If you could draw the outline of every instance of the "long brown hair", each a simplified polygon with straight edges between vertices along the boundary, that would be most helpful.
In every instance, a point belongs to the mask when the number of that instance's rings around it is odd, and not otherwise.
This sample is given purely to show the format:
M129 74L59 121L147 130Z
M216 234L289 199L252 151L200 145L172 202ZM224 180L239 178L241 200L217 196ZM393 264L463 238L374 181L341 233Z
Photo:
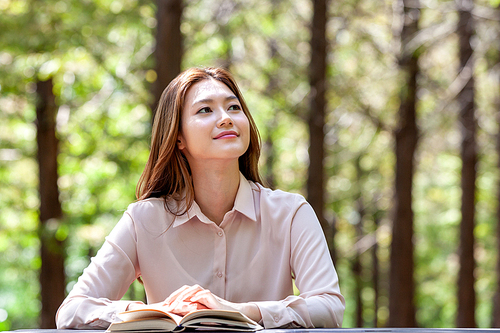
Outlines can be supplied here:
M258 162L260 154L260 138L257 128L240 91L232 75L224 69L218 68L191 68L181 73L166 87L161 96L157 107L153 124L150 154L144 170L138 182L136 189L136 196L139 201L152 197L161 197L165 199L166 208L176 215L182 215L190 208L194 200L194 189L187 160L178 148L177 142L180 131L182 110L188 89L195 83L207 79L215 79L225 84L237 97L250 124L250 141L248 149L239 159L239 170L249 180L262 183L258 169ZM177 208L172 211L172 205L166 205L169 198L177 201Z

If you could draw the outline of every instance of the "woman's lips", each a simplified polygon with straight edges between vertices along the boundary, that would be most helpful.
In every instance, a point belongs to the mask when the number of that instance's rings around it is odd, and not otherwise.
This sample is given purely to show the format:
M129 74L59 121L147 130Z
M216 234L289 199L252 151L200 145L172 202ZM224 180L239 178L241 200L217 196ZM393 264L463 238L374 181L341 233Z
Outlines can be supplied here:
M225 131L220 133L213 139L229 139L238 137L238 136L237 132L233 131Z

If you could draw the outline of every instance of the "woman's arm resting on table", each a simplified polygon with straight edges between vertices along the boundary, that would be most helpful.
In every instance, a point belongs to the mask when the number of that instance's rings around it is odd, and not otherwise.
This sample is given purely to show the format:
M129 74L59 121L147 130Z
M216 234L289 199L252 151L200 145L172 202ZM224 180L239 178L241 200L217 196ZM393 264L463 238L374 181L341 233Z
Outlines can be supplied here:
M135 234L132 221L129 215L125 213L120 221L115 227L95 257L91 259L91 263L84 271L68 296L58 310L56 317L57 328L107 328L119 312L125 311L129 304L137 302L125 301L120 301L132 282L137 278L137 273L133 262L136 258L135 245Z
M338 281L338 277L331 259L328 247L322 230L318 220L311 206L305 202L298 209L293 219L290 232L291 254L290 262L296 285L300 292L300 296L290 296L281 301L255 302L258 306L262 315L262 321L265 328L282 327L341 327L346 302L340 292Z
M141 302L123 301L112 301L104 299L95 299L77 296L66 300L59 309L56 316L57 329L65 329L69 328L76 329L106 329L115 318L116 314L120 312L126 311L130 304L142 304Z

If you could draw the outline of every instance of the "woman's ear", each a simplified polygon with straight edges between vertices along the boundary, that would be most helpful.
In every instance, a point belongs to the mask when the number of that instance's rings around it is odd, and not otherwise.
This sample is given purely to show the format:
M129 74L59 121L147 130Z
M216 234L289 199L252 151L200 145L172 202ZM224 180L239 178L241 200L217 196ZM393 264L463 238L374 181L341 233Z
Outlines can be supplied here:
M181 135L179 135L177 139L177 145L179 150L183 150L185 147L184 141Z

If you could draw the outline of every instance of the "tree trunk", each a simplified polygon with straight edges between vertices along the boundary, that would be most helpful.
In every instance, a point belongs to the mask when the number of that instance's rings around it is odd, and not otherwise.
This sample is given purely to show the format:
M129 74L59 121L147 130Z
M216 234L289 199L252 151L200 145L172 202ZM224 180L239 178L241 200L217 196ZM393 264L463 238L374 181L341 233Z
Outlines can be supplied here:
M497 183L497 207L496 211L497 227L497 251L496 274L496 289L495 293L493 297L493 311L491 324L493 328L500 328L500 180ZM497 167L500 169L500 88L499 93L496 99L496 106L497 110L496 119L498 126L498 131L496 141ZM497 65L500 65L500 53L498 53ZM500 17L500 12L498 13L499 17ZM497 11L500 7L499 5Z
M355 278L355 283L356 313L355 317L356 327L364 327L364 306L362 296L364 286L363 279L363 267L361 257L363 252L361 246L357 246L355 256L353 263L353 274ZM355 226L357 243L364 237L363 229L363 222L365 214L365 208L362 191L363 191L362 181L363 177L363 171L360 164L361 156L356 159L355 167L356 165L356 182L357 186L356 201L355 199L358 216L358 221Z
M475 327L475 306L474 273L475 264L474 259L474 234L473 236L475 213L475 187L477 158L476 135L477 122L475 118L473 64L471 40L474 33L474 26L472 14L473 0L456 0L459 17L457 30L460 46L460 75L468 78L463 90L457 95L460 111L460 120L462 135L461 151L462 165L461 183L462 195L460 237L459 256L460 264L458 282L458 298L457 327Z
M355 281L355 294L356 304L355 317L356 327L363 327L363 311L362 292L363 288L362 277L362 269L359 250L358 248L353 263L353 267L352 269ZM358 232L358 228L357 229Z
M378 321L379 299L379 270L378 247L378 243L376 235L374 244L372 248L372 281L374 292L374 317L373 326L374 328L378 327ZM378 214L377 212L373 214L374 224L374 231L377 235L377 231L380 224Z
M392 327L415 327L414 284L413 274L414 270L413 245L413 221L412 198L412 187L414 171L414 158L418 137L418 131L416 121L416 105L417 77L419 72L417 52L407 50L408 43L418 30L418 21L420 16L419 5L415 5L415 1L402 0L403 8L404 22L401 33L401 43L402 55L400 59L400 68L406 79L406 83L401 92L401 102L399 110L398 128L395 133L396 176L395 181L395 201L390 262L389 318L388 325Z
M495 328L500 328L500 180L497 183L497 208L496 212L497 226L497 251L496 274L496 290L493 299L493 310L491 326ZM497 167L500 169L500 88L499 93L496 100L496 106L497 110L496 119L498 126L498 131L496 141ZM497 65L500 65L500 52L498 55ZM500 17L500 11L499 14Z
M157 16L156 45L155 54L157 79L153 84L154 101L152 107L153 115L153 119L159 99L163 91L170 82L180 73L183 51L183 41L180 27L183 10L183 4L182 0L157 0Z
M500 181L497 181L497 208L496 212L497 226L497 251L496 274L496 290L493 299L493 308L492 323L492 327L496 328L500 328ZM500 171L500 98L497 97L496 105L497 109L497 123L499 127L497 135L496 147L497 159L497 165Z
M58 150L58 141L56 137L56 107L52 81L51 79L37 82L37 95L38 99L36 111L37 115L37 140L38 150L37 157L39 165L40 224L39 233L41 244L41 267L40 278L42 307L41 312L41 328L55 328L55 315L58 308L64 299L65 295L64 248L61 240L56 239L56 233L60 225L62 217L62 209L59 201L57 160Z
M327 14L327 0L313 0L313 14L311 26L311 58L309 68L310 98L310 110L308 122L310 143L309 148L309 163L307 185L307 190L308 200L315 211L317 215L330 246L332 249L333 241L331 229L324 216L324 147L324 133L326 101L325 95L326 91L326 70L327 48L326 32Z
M274 171L274 166L276 158L276 149L274 144L273 133L276 129L278 124L278 111L272 113L272 117L266 124L266 136L263 145L263 149L266 159L264 166L266 186L274 189L276 185L276 177ZM267 73L266 74L268 82L265 92L266 96L273 100L275 100L280 89L278 80L279 76L276 70L272 70ZM270 37L267 44L268 44L270 62L278 62L282 61L279 56L276 38ZM271 11L271 20L275 22L276 18L277 6L276 1L271 1L272 10Z
M265 178L266 186L272 189L274 189L276 185L276 181L274 171L273 169L276 157L276 151L273 140L272 136L272 132L276 130L277 124L277 117L275 113L272 119L267 123L266 128L267 135L263 144L263 150L266 156L266 160L264 165L265 173Z

